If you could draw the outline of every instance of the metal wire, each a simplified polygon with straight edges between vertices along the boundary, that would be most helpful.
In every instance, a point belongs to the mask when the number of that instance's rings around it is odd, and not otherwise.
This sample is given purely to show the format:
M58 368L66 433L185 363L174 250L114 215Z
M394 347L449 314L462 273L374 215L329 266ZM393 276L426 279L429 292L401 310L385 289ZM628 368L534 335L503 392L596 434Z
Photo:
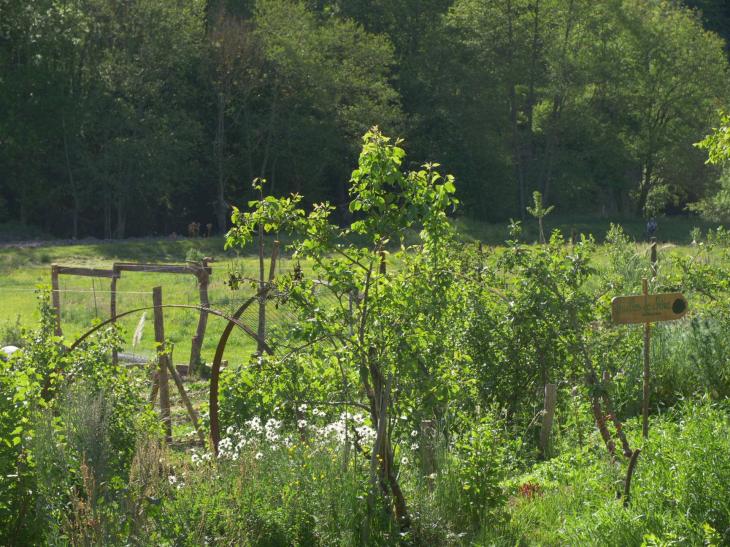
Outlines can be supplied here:
M109 293L114 292L117 294L130 294L147 295L151 294L151 291L120 291L102 290L98 289L94 290L68 289L58 289L56 290L51 290L48 292L69 293L87 293L91 294L98 293ZM0 293L5 292L36 292L39 290L37 289L9 288L4 288L0 287Z

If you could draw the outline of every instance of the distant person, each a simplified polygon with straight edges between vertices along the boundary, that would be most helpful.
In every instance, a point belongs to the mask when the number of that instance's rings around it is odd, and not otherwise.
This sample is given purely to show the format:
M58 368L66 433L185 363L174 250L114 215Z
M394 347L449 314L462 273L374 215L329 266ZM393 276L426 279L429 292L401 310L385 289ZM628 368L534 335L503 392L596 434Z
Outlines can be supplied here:
M651 240L655 238L655 235L658 225L654 217L651 217L647 222L646 226L647 236L648 239Z

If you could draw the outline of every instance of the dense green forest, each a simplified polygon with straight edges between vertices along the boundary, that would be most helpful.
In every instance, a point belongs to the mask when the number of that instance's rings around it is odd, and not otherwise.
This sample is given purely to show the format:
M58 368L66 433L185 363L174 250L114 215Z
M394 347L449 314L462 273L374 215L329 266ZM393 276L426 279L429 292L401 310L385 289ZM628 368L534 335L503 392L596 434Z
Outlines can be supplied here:
M522 216L535 189L559 212L613 215L676 213L715 190L719 173L693 145L712 129L729 96L726 38L730 35L730 8L724 0L425 0L177 0L0 0L0 221L34 225L56 235L110 237L185 232L189 222L211 223L218 232L226 227L231 205L251 200L250 180L266 177L271 194L301 193L311 202L327 199L337 207L340 221L346 221L349 173L366 129L375 124L407 141L412 169L426 159L438 161L457 176L461 214L492 222Z

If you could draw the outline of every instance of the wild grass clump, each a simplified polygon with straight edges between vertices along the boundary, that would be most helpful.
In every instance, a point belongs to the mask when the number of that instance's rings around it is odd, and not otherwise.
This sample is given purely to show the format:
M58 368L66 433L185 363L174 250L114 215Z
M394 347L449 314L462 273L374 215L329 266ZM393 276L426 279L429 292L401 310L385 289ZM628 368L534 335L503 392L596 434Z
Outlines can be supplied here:
M675 411L653 421L649 441L644 444L633 479L630 500L627 507L617 493L622 492L626 466L623 462L612 463L594 437L590 446L565 453L551 461L536 466L530 472L511 482L509 531L499 540L531 544L609 545L623 546L649 544L720 545L730 541L730 498L727 493L730 482L730 406L703 401L685 401ZM637 432L641 426L633 421L627 426ZM485 537L495 537L488 532Z

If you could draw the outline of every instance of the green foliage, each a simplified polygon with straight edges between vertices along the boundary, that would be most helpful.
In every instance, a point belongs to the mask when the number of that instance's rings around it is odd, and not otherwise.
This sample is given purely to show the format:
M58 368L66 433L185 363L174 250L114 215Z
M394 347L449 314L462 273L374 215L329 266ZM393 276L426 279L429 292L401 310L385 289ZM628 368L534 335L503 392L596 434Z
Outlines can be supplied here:
M8 321L0 327L0 345L5 346L12 345L18 347L22 342L22 331L20 323L21 319L19 314L14 322Z
M675 415L663 417L652 424L655 431L642 451L633 481L631 503L627 508L611 494L614 486L620 487L621 478L608 461L591 450L578 448L551 462L538 466L528 475L513 481L515 492L510 531L505 537L529 543L566 543L588 545L640 545L652 535L657 542L701 544L708 538L716 538L714 545L726 542L730 507L721 492L730 476L730 461L728 457L728 414L725 405L715 406L706 402L688 403L682 405ZM537 484L535 495L529 495L517 486L529 482Z
M646 199L646 203L644 207L644 214L648 217L654 217L662 215L668 206L672 205L676 206L679 202L679 198L667 184L655 184L649 191Z
M534 191L533 196L534 206L525 208L529 214L538 220L540 237L540 242L545 244L545 237L543 229L543 219L553 211L554 206L544 207L543 204L542 194L538 191Z
M14 359L7 362L0 360L0 405L0 469L3 479L0 483L0 537L5 543L13 538L26 538L30 541L39 540L38 531L34 529L34 513L33 508L35 487L32 474L33 459L28 450L28 444L32 437L35 415L43 405L41 394L41 376L34 367L26 368L16 367Z
M263 188L266 183L265 180L255 179L252 186L261 195L261 199L250 201L249 206L253 210L246 212L241 212L237 207L233 207L233 212L231 216L232 228L226 235L226 249L235 247L243 248L253 242L254 236L260 225L264 233L274 233L278 235L281 230L290 233L294 230L304 213L301 209L297 208L301 201L301 196L294 194L290 197L277 199L273 196L263 197Z
M502 483L512 472L510 459L519 451L519 442L507 437L504 423L491 411L484 416L476 419L474 423L470 423L469 429L454 440L454 448L448 456L449 460L445 463L444 475L439 483L440 489L446 485L453 489L449 501L455 503L452 521L457 529L493 525L498 512L503 509L506 498Z
M718 181L718 188L716 192L695 203L689 204L689 209L698 213L704 218L716 222L727 222L730 217L730 172L726 165L730 157L730 116L722 111L720 113L720 128L714 128L712 133L708 135L701 141L695 144L695 146L706 151L708 155L708 163L725 166Z
M520 221L512 221L507 245L496 249L460 242L448 217L456 204L454 179L440 174L435 163L410 171L402 144L373 128L365 134L357 168L351 174L349 194L350 225L335 222L335 207L326 202L302 210L303 198L264 196L262 180L254 182L260 198L235 211L226 245L243 252L261 232L290 232L290 252L305 266L276 279L272 301L288 318L266 334L274 353L231 364L222 376L220 406L225 434L216 453L161 446L160 426L146 400L146 376L112 364L109 355L120 344L117 328L109 328L71 353L54 334L54 318L47 293L40 294L41 328L23 336L21 352L0 366L0 471L11 480L0 483L0 539L30 543L177 544L226 543L277 544L625 544L727 542L730 508L723 494L730 479L728 432L730 291L728 231L714 230L690 249L661 248L658 270L651 271L645 246L634 243L620 226L612 226L602 249L588 236L567 242L558 230L541 245L525 244ZM650 278L652 292L683 291L692 305L687 320L652 327L651 429L648 440L639 444L642 327L611 325L608 308L613 295L638 293L642 277ZM642 449L629 503L616 499L627 470L620 452L610 456L605 449L621 432ZM559 387L551 454L538 448L545 384ZM536 194L534 212L540 219L549 212Z
M699 201L688 205L689 210L698 213L702 218L713 222L722 223L727 223L730 219L730 170L724 168L717 182L719 187L715 193L706 197Z
M418 268L424 268L425 278L439 266L452 233L446 214L455 203L453 177L442 178L431 164L418 171L402 172L401 167L405 152L376 128L365 134L357 168L351 175L350 210L356 218L348 228L341 229L330 220L334 209L329 203L317 204L307 215L295 208L300 198L261 198L250 214L234 214L229 244L244 244L251 241L254 225L273 230L285 222L297 230L292 245L296 257L313 261L317 283L291 275L283 280L280 288L299 320L283 339L274 338L273 343L295 348L287 354L282 375L275 363L272 380L281 387L272 386L261 399L263 403L275 404L278 394L289 394L288 400L320 400L338 393L342 402L350 405L355 388L367 397L371 423L374 428L388 420L388 414L399 413L401 403L415 409L422 392L410 390L409 366L420 362L415 351L416 363L399 359L403 354L409 355L409 344L428 344L417 336L404 342L402 332L408 332L414 318L411 307L418 299L427 304L438 285L425 285L409 271L412 254L402 246L406 229L420 229L421 251L426 260L418 261ZM375 493L376 481L395 498L396 515L402 526L409 518L396 476L387 471L395 456L390 439L399 433L382 428L371 451L378 454L371 467L371 500ZM393 239L401 240L401 251L390 255L392 260L405 262L404 269L387 275L385 261L386 245ZM322 285L339 304L326 308L321 306L315 288Z
M543 204L542 195L538 190L533 193L533 197L534 207L527 207L527 211L535 218L540 219L544 218L552 212L555 206L544 207Z
M0 53L0 133L5 136L0 154L0 215L23 229L69 237L184 233L189 222L213 223L220 234L227 231L231 197L240 191L240 181L266 177L274 194L300 193L312 202L334 202L339 223L349 222L346 177L362 133L375 124L406 136L413 158L436 158L459 176L463 210L474 217L500 221L525 214L533 190L562 211L624 215L631 206L637 217L659 207L666 187L680 207L703 196L714 175L691 145L709 131L713 111L725 106L727 61L721 39L705 27L721 32L728 13L718 0L686 0L704 11L696 12L675 1L605 0L598 2L550 0L515 0L505 3L470 0L325 1L265 0L242 2L193 0L181 8L163 0L136 0L123 7L100 0L83 2L4 0ZM719 132L711 154L721 151Z
M713 128L713 133L709 134L701 141L694 145L699 148L707 151L708 157L708 162L714 164L722 164L730 160L730 115L722 111L719 114L721 124L719 128Z
M113 515L116 507L111 498L124 486L133 455L137 436L140 431L152 432L157 429L141 394L141 379L134 379L127 368L112 365L109 355L118 342L115 329L108 330L70 354L64 351L61 338L54 336L55 318L48 293L43 291L37 294L42 318L38 330L23 333L22 349L7 361L0 360L0 380L3 395L0 410L0 471L3 475L0 509L1 538L5 541L39 542L84 528L85 524L74 518L94 519L93 515L69 515L69 508L74 506ZM110 532L125 524L109 520ZM105 536L92 536L90 540L101 541Z

